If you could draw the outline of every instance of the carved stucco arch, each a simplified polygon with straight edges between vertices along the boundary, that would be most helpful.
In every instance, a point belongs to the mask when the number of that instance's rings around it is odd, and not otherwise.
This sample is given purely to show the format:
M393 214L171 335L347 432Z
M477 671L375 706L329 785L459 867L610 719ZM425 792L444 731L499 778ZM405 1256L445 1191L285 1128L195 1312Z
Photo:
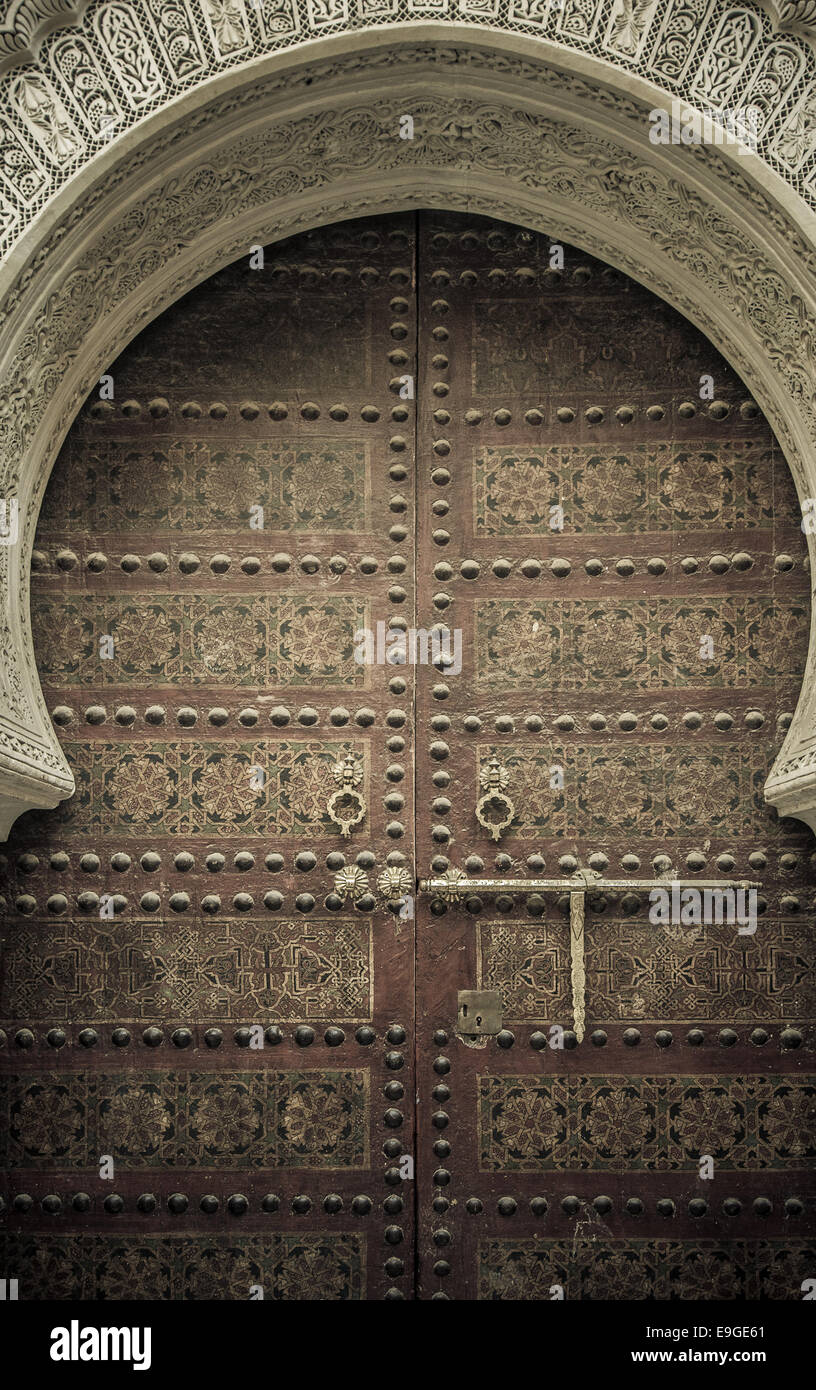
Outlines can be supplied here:
M410 28L417 36L432 23L443 42L461 42L463 31L511 39L531 53L542 46L573 69L587 58L616 85L645 78L657 84L666 96L722 111L748 106L756 108L758 150L763 161L813 206L816 201L816 0L529 0L0 0L0 110L9 117L0 130L0 252L13 242L63 184L85 168L113 138L225 74L229 81L329 37L347 36L366 44L374 34L393 47Z
M0 745L1 832L29 806L55 806L74 786L39 690L28 616L28 570L39 505L54 459L79 405L103 371L140 329L189 289L260 241L269 242L340 219L422 207L482 213L548 232L620 268L675 306L705 332L751 388L780 438L801 496L816 496L816 369L814 343L816 261L808 212L750 156L740 159L730 150L650 145L647 112L655 103L655 90L628 79L613 90L583 60L580 73L519 54L505 37L491 44L383 43L382 34L327 42L306 66L281 57L262 78L213 82L217 94L191 98L123 136L87 174L58 195L2 273L11 284L3 306L4 347L0 361L0 496L19 498L20 541L0 548L0 575L6 592ZM816 657L812 630L807 672L796 715L765 790L779 810L816 825ZM399 139L399 116L414 115L415 139Z

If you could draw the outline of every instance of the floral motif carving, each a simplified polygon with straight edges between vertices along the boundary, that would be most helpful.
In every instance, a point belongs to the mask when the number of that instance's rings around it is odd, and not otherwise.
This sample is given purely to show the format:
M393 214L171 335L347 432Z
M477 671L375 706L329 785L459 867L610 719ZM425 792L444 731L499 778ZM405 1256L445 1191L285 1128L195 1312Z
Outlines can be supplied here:
M149 31L142 30L133 8L117 2L101 6L94 18L94 23L107 55L119 78L130 103L136 110L143 107L162 92L164 85L158 64L151 51Z
M801 1297L801 1280L814 1275L816 1253L807 1241L749 1241L613 1240L595 1231L590 1239L485 1239L479 1242L479 1300L552 1300L554 1286L560 1286L566 1298L644 1300L752 1300L763 1298L792 1300Z
M12 90L12 96L18 110L24 118L28 129L42 146L48 156L57 164L62 164L70 160L80 152L81 144L77 132L63 104L47 79L36 76L25 76L18 79Z
M479 1080L480 1168L484 1171L518 1171L567 1170L580 1166L596 1171L659 1171L696 1169L701 1154L710 1153L724 1170L798 1169L816 1149L816 1088L813 1078L780 1079L757 1076L566 1077L555 1079L482 1075Z
M218 1168L364 1168L368 1165L369 1093L367 1072L350 1070L274 1071L264 1069L260 1073L216 1072L114 1074L89 1072L58 1078L51 1074L4 1078L0 1083L0 1106L5 1116L4 1167L81 1169L95 1164L98 1153L111 1153L118 1167Z
M577 691L596 688L654 690L715 688L735 690L785 684L794 692L807 652L809 629L808 605L804 599L783 605L768 598L727 598L709 599L565 600L551 601L489 599L474 602L478 685L484 689L513 687L530 690Z
M32 1290L33 1299L159 1299L244 1300L251 1285L263 1285L267 1299L313 1300L317 1288L327 1300L361 1300L366 1296L365 1236L352 1233L329 1235L305 1233L297 1236L284 1234L180 1237L130 1236L50 1236L47 1247L35 1237L2 1237L2 1259L10 1275Z

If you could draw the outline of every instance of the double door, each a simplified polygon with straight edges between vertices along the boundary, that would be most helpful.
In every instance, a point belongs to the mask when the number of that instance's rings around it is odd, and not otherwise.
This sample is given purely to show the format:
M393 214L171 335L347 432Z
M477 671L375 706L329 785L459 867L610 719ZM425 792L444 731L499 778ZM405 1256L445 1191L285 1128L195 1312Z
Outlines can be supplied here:
M114 402L90 401L70 432L41 516L32 607L42 681L77 776L78 794L56 812L22 819L9 849L12 904L3 988L9 1129L8 1266L44 1296L123 1297L135 1282L145 1297L577 1299L792 1296L806 1247L796 1232L808 1091L800 1042L813 993L808 950L796 913L807 887L807 834L764 810L760 793L785 712L793 708L806 648L807 584L801 565L774 567L779 551L802 557L791 484L771 433L737 378L690 325L624 276L546 237L484 219L425 211L317 230L228 268L156 320L113 367ZM649 922L646 885L670 872L691 881L758 879L768 910L754 937L725 922L698 930ZM704 375L716 382L716 411L699 392Z

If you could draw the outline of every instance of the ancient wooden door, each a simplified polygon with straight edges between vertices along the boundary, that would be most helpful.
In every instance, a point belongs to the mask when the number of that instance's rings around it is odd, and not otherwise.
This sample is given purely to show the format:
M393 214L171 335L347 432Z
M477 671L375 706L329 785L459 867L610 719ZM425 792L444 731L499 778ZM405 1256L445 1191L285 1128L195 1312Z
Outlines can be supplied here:
M799 823L779 821L762 803L762 783L794 704L805 653L808 604L803 542L792 484L768 427L736 377L687 323L619 273L528 232L472 219L427 216L419 234L418 609L421 624L443 621L462 632L460 674L417 679L417 855L421 875L443 881L442 891L420 893L417 920L417 1051L420 1296L491 1299L798 1298L806 1270L804 1154L813 1148L813 1093L801 1045L813 995L811 956L799 914L808 902L810 836ZM670 870L676 877L761 879L765 911L753 936L733 925L650 925L647 896L625 886ZM577 897L585 933L583 973L571 935L571 889L588 871L619 886ZM458 991L478 991L467 1015L457 1013ZM535 891L534 881L560 880L564 888ZM460 873L488 887L462 889Z
M45 501L34 557L32 612L44 693L77 775L77 794L55 812L22 818L9 845L2 989L6 1271L21 1282L21 1297L306 1299L793 1297L806 1274L801 1166L813 1143L804 1025L814 999L802 910L808 902L810 836L764 810L761 787L797 695L807 642L808 590L793 485L768 427L736 377L687 323L624 277L541 235L463 215L420 213L338 225L247 256L185 298L134 341L72 427ZM765 909L756 934L650 926L643 893L620 888L668 871L688 878L761 880ZM585 927L581 958L574 941L578 897ZM619 886L589 891L589 873Z

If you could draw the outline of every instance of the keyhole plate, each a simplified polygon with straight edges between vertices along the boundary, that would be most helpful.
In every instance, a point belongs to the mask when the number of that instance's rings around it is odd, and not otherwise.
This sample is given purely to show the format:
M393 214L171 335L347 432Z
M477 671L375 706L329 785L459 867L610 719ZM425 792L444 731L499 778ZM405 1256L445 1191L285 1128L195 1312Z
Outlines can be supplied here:
M458 1008L457 1031L468 1038L490 1036L494 1036L502 1030L502 999L498 992L490 991L464 990L458 992Z

